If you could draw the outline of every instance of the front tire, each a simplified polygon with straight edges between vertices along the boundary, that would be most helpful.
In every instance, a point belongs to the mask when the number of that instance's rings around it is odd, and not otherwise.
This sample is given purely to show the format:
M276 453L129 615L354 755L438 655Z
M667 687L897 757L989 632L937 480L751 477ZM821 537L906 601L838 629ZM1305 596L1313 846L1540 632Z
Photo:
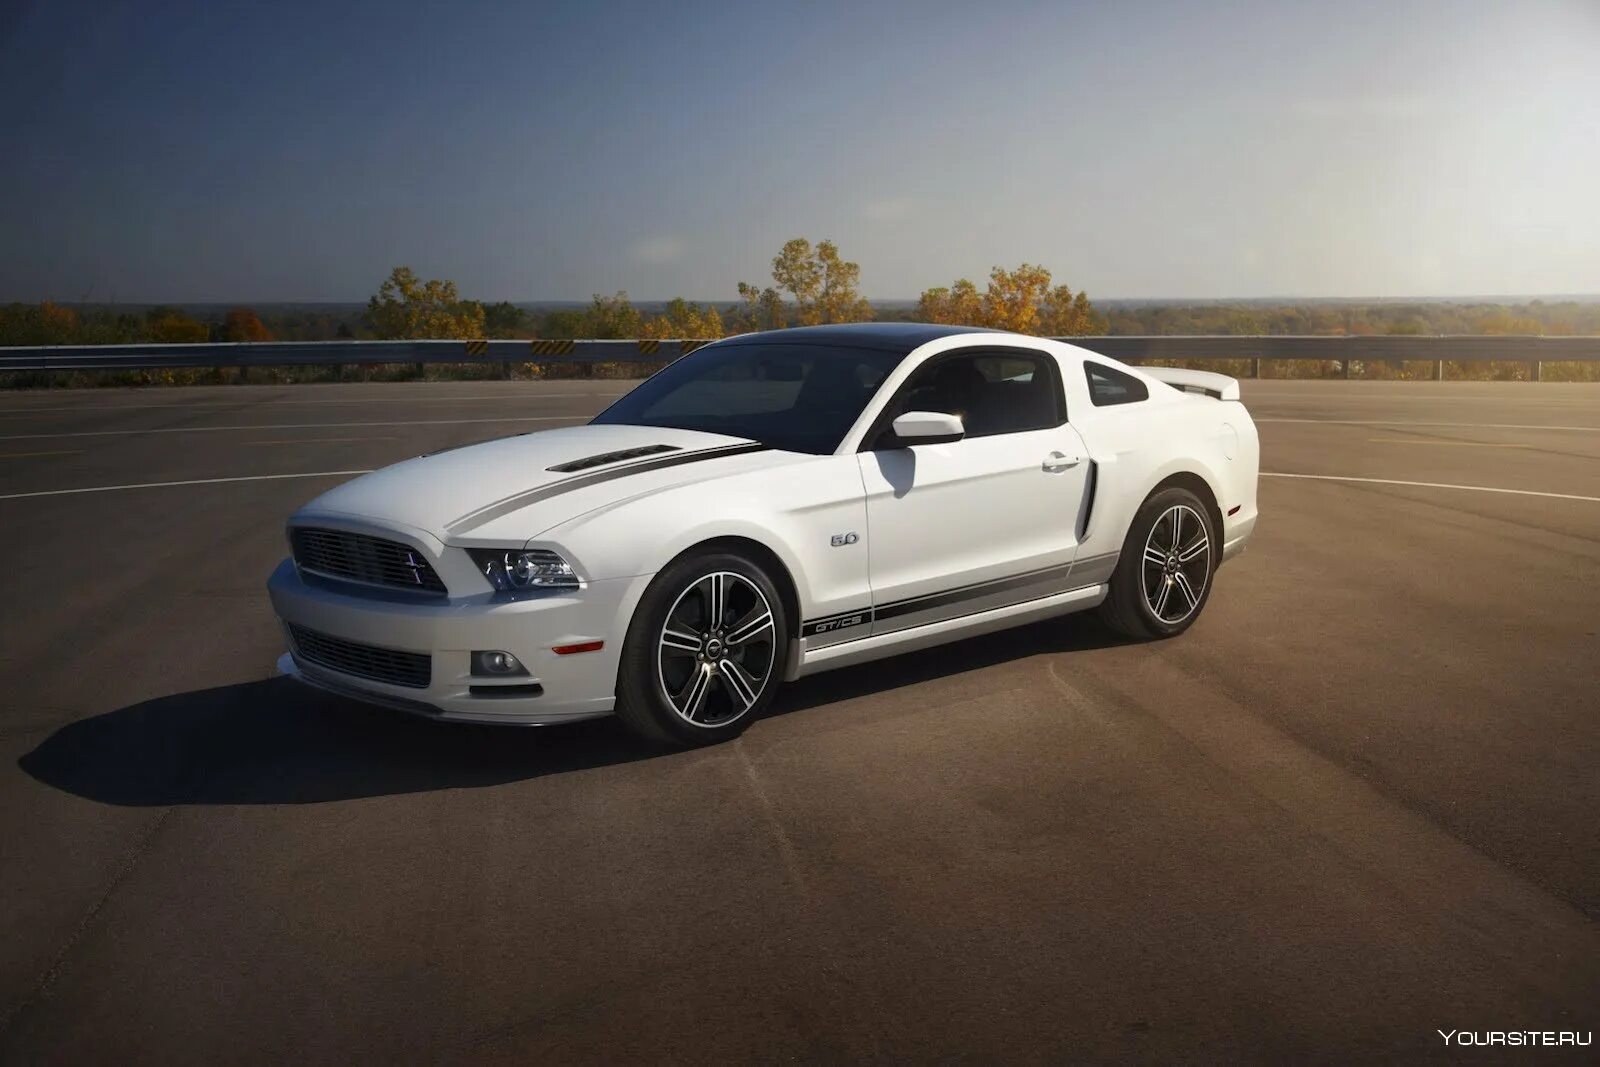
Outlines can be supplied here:
M629 728L651 741L685 746L713 744L739 736L766 708L779 684L788 637L781 599L771 578L759 564L735 552L704 552L681 557L663 569L645 592L630 624L619 667L617 713Z
M1172 486L1151 495L1139 509L1127 535L1100 614L1104 622L1115 631L1138 640L1168 638L1183 632L1196 621L1209 598L1213 577L1220 560L1219 539L1211 509L1191 490Z

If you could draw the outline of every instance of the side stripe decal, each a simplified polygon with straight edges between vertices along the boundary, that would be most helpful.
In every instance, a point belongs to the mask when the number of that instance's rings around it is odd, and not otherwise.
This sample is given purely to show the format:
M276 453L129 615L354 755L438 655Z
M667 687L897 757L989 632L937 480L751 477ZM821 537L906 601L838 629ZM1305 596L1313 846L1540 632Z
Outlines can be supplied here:
M1044 593L1032 591L1018 599L995 607L1007 607L1074 590L1067 582L1073 572L1105 571L1104 564L1113 561L1117 554L1111 553L1076 560L1070 564L1059 565L853 611L805 621L801 624L801 638L808 638L927 610L931 610L1013 590L1025 590L1044 582L1061 579L1060 587ZM1084 586L1098 584L1105 579L1097 575ZM948 618L963 617L958 614ZM864 632L859 637L870 636ZM929 622L949 620L937 619Z
M933 609L970 599L1024 587L1059 577L1065 579L1071 570L1072 564L1065 564L936 593L898 601L875 609L876 619L883 620L914 612Z

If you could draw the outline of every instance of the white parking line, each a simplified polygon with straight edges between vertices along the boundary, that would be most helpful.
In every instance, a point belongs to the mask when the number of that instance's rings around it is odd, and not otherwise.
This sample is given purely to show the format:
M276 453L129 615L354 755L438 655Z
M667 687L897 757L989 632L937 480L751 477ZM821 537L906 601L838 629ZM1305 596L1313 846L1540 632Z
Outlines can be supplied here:
M374 403L467 403L489 401L521 401L569 398L618 398L626 393L571 392L551 393L537 392L513 393L466 394L418 397L371 397L356 399L319 399L299 400L275 397L257 401L260 405L285 406L333 405L358 406ZM9 408L0 409L2 415L29 415L37 413L113 413L121 411L171 409L205 411L209 410L232 411L250 402L250 398L242 397L236 402L203 401L187 404L122 404L112 403Z
M1280 478L1419 487L1495 493L1583 501L1600 503L1600 497L1495 487L1344 476L1273 472L1262 471L1260 478Z
M1266 402L1279 399L1409 403L1416 402L1441 402L1528 403L1558 405L1586 405L1594 402L1595 396L1553 396L1549 395L1509 397L1505 395L1486 396L1480 395L1413 395L1405 393L1363 394L1361 389L1348 391L1328 390L1293 391L1270 389L1260 390L1255 397L1249 396L1250 382L1245 380L1245 401Z
M201 427L179 427L171 428L8 435L0 436L0 441L163 434L273 430L444 425L457 425L487 423L540 422L587 422L591 416L513 416L494 418L439 420L419 420L290 424L261 424Z
M1600 426L1585 426L1530 424L1496 424L1476 422L1427 421L1395 420L1264 417L1256 417L1252 419L1256 424L1265 423L1327 424L1361 426L1411 426L1492 429L1573 431L1586 432L1600 432Z
M95 493L128 490L272 480L355 476L372 472L367 469L229 477L163 482L141 483L28 492L0 495L0 500Z
M0 500L95 493L129 490L275 480L332 477L348 477L371 473L370 469L208 478L162 482L138 483L27 492L0 495ZM1276 472L1260 472L1260 477L1375 484L1485 492L1573 500L1600 503L1600 497L1494 487L1343 476Z

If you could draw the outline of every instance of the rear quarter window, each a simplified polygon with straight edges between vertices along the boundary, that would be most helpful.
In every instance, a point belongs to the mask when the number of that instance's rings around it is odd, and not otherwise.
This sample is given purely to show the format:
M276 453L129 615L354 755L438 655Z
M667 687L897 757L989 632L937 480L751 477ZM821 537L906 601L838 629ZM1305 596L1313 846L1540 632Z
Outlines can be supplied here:
M1133 376L1105 365L1086 360L1084 365L1091 401L1096 406L1111 406L1139 402L1148 399L1148 390L1144 382Z

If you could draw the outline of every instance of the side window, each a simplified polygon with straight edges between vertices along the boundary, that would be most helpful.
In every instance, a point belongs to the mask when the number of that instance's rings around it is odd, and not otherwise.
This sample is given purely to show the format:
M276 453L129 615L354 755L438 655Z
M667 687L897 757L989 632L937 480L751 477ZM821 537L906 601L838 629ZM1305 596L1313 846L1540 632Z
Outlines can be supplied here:
M907 382L893 407L895 414L916 410L944 412L961 416L969 439L1055 427L1065 421L1064 407L1057 375L1050 357L1033 353L988 351L937 360L919 369Z
M1084 366L1092 403L1096 406L1118 405L1142 401L1148 398L1147 386L1138 378L1107 366L1086 360Z

